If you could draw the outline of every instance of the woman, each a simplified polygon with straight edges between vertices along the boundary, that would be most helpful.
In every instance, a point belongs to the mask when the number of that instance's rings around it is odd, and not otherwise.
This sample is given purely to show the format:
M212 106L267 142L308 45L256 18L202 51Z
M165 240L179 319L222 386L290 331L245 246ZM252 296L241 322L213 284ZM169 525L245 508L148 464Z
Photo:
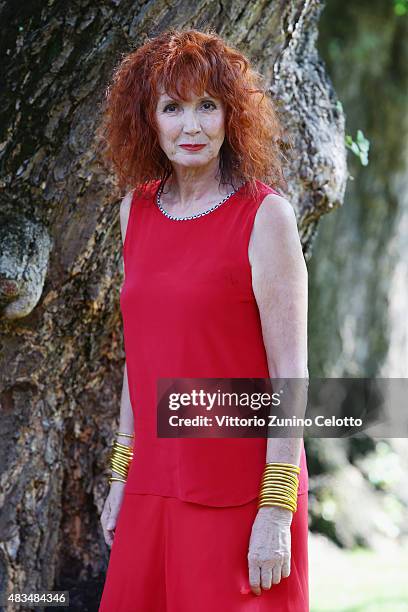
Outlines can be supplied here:
M107 105L102 128L107 158L113 164L121 189L130 184L134 188L123 198L120 209L125 278L120 297L123 320L126 359L119 425L113 454L111 487L101 517L105 540L112 550L99 611L104 612L182 612L271 610L302 612L308 611L307 508L308 477L303 438L165 438L157 435L157 383L160 378L307 378L307 273L292 206L272 185L284 185L278 141L281 129L272 103L247 59L213 32L170 30L153 38L121 60L107 93Z

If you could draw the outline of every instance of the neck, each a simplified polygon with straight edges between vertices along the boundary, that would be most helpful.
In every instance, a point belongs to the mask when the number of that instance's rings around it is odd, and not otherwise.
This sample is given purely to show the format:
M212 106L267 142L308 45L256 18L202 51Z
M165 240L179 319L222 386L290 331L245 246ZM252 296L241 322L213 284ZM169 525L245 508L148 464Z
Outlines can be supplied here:
M234 187L231 185L221 185L217 177L218 167L218 162L216 167L204 168L175 168L173 173L165 182L163 193L163 199L171 205L176 205L178 209L187 211L195 206L204 203L209 204L213 202L215 203L233 191Z

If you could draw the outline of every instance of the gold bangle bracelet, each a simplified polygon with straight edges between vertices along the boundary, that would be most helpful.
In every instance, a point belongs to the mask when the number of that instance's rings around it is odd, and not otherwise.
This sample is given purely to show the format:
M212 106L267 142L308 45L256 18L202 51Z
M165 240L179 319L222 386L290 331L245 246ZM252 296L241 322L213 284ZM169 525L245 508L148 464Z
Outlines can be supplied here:
M264 493L258 497L260 498L258 499L271 499L273 498L279 500L279 499L287 501L296 501L296 498L292 495L287 495L284 493Z
M114 461L126 467L130 464L130 461L123 458L117 456L113 456L110 461Z
M272 478L276 476L280 476L281 478L296 479L296 481L299 477L299 474L298 474L294 472L290 472L283 470L265 470L263 474L262 473L262 478Z
M299 482L300 481L296 478L290 478L278 475L274 475L276 476L266 476L262 478L261 483L268 483L272 482L283 483L287 484L288 486L292 486L297 487Z
M271 501L276 501L288 503L290 505L296 505L297 501L296 499L290 497L278 495L266 495L261 497L260 497L258 501L260 502Z
M116 450L121 452L130 453L128 452L133 452L133 446L124 444L123 445L116 442L112 445L112 450Z
M116 466L117 467L121 470L123 471L127 471L129 467L127 463L120 463L122 462L115 460L117 459L112 459L111 464L112 467Z
M113 467L111 471L121 475L123 478L127 478L128 473L126 472L128 471L124 471L117 467Z
M275 478L280 479L284 479L295 483L299 481L299 477L296 475L287 473L287 474L283 473L279 473L278 472L274 473L267 473L263 474L262 479L262 480L269 479L273 479Z
M265 471L275 471L286 472L290 473L299 474L300 472L300 470L291 469L286 467L272 466L265 465L264 470Z
M298 481L299 477L297 474L288 472L278 471L265 471L262 475L262 479L269 478L284 478L288 480L292 480L294 482Z
M109 475L114 475L119 474L123 477L126 478L127 476L127 471L120 468L114 467L111 468L111 474Z
M297 503L297 499L291 497L279 495L263 495L265 496L260 496L258 502L265 501L281 501L287 503L296 505L295 504Z
M269 469L271 470L264 470L263 472L263 476L270 475L278 475L294 477L296 478L299 477L299 473L287 470L273 469Z
M281 484L268 484L270 485L265 485L259 488L260 492L280 490L285 492L289 494L297 495L297 489L285 486Z
M129 464L128 463L124 463L116 459L112 459L111 464L112 466L115 465L124 470L126 470L129 468Z
M294 469L300 472L300 466L293 464L281 462L268 462L267 461L266 466L272 466L287 467L291 469Z
M132 451L132 447L131 445L123 444L115 440L113 446L113 447L118 449L122 449L126 452L130 452Z
M110 483L114 481L125 483L129 470L130 464L133 458L133 445L124 444L115 439L111 445L110 462L110 469L115 475L111 474L109 481ZM128 434L124 432L117 432L117 435L122 435L129 438L133 438L134 434Z
M125 451L121 449L117 448L113 448L110 455L112 457L117 457L122 459L123 460L129 460L129 461L133 458L133 454L132 451Z
M286 483L279 482L276 482L272 483L265 483L261 485L260 490L265 490L274 489L283 490L297 494L298 488L293 486Z
M270 470L262 474L262 478L272 478L278 476L282 478L287 478L291 480L296 480L300 477L299 476L293 472L285 472L282 470L276 470L272 471Z
M275 471L273 470L279 471L292 473L299 474L300 472L300 468L294 469L296 468L291 468L283 466L274 465L266 464L264 467L264 471Z
M264 467L261 483L258 502L258 508L269 506L280 506L295 512L297 508L297 502L299 482L300 466L294 464L283 462L267 462Z
M128 466L124 466L118 463L114 462L111 463L111 468L122 473L126 474L128 471Z
M129 455L125 455L115 452L111 454L111 458L116 458L122 461L126 462L130 462L132 458L133 457Z
M260 495L271 493L286 494L290 496L295 497L297 496L297 492L280 487L271 487L269 488L262 488L260 491Z
M261 487L260 489L260 493L277 491L281 491L289 495L297 495L297 491L283 487L267 486L269 487Z
M120 446L126 448L130 448L134 445L130 444L125 444L122 442L117 441L119 440L113 440L113 445L118 446Z
M116 432L116 435L121 436L132 438L134 438L134 434L130 434L123 432L118 432L120 431Z
M132 460L128 458L124 458L117 455L115 455L111 457L111 461L116 461L124 466L126 466L130 465L131 461Z
M276 480L272 481L266 481L261 483L261 488L270 487L282 487L289 490L296 491L297 491L298 487L298 485L279 480Z
M117 455L126 458L130 457L129 458L133 456L133 451L124 451L123 449L113 448L111 454L112 455Z
M130 461L133 457L133 455L131 454L127 454L120 452L119 452L116 450L114 450L111 454L110 456L113 457L117 457L125 461Z
M273 477L268 477L270 478L264 478L261 482L261 486L268 485L276 483L278 485L289 486L287 487L297 488L299 484L299 481L290 480L285 478L277 477L271 478Z

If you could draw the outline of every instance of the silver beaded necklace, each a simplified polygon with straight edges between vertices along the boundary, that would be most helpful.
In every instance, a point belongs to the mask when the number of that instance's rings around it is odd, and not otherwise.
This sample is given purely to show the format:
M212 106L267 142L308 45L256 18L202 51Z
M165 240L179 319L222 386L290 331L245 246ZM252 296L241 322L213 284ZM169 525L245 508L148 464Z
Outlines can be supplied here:
M198 218L207 214L213 211L219 207L225 202L244 185L245 181L243 181L240 185L219 202L207 210L190 216L176 217L168 213L163 207L161 203L161 194L163 190L164 182L160 187L157 192L156 199L156 203L161 212L167 217L172 220L180 221Z

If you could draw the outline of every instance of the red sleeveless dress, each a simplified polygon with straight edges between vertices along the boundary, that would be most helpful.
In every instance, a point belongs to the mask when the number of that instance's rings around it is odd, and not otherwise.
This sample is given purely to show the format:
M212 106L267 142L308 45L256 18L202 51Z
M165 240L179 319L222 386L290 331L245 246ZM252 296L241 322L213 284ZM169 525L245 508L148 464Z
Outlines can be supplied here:
M200 217L184 220L171 219L160 210L155 199L160 181L154 181L147 187L145 196L132 199L123 251L125 276L120 298L123 319L125 349L130 395L135 425L134 456L129 472L126 487L127 493L148 493L175 497L181 500L213 506L229 506L243 504L257 497L266 460L266 438L157 438L157 379L162 377L199 378L268 378L269 374L258 309L252 287L248 245L257 209L267 194L277 192L257 180L258 196L250 197L246 183L217 208ZM308 490L308 477L305 453L302 440L298 494Z
M262 474L265 465L267 440L263 438L159 438L156 434L156 382L158 378L269 378L258 309L252 289L248 246L255 215L264 197L275 190L258 181L256 198L250 195L246 184L211 212L193 219L177 220L169 218L159 209L155 200L160 181L148 185L143 197L133 195L124 247L125 280L120 295L130 396L135 426L134 452L116 525L99 612L272 612L308 612L308 476L304 447L302 443L297 509L291 523L291 574L257 596L250 590L247 555L252 526L257 514L257 502Z

